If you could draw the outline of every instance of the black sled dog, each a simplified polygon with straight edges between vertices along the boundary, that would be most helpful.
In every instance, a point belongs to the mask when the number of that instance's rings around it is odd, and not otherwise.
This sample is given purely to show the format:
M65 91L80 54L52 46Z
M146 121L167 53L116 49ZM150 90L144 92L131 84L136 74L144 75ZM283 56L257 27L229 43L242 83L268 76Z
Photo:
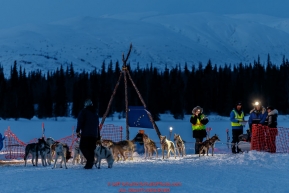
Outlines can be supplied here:
M208 157L209 148L211 147L212 151L212 157L214 153L214 146L215 142L220 141L219 137L215 134L214 136L209 139L205 141L200 144L199 153L199 158L202 153L204 157L205 152L206 153Z

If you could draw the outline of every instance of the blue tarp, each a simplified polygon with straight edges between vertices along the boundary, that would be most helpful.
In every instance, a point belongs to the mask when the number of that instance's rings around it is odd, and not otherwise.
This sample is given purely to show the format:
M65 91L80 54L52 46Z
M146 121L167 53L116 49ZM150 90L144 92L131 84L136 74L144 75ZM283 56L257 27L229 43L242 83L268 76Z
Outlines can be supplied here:
M153 126L149 118L148 114L149 112L142 106L129 106L128 115L128 123L129 127L134 127L149 128L153 129Z

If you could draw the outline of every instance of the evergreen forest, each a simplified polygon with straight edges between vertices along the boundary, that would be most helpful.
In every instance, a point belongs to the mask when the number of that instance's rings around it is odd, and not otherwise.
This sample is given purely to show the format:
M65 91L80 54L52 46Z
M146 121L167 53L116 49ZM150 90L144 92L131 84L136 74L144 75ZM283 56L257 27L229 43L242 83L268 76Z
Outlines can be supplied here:
M183 119L185 115L190 115L194 106L201 106L206 114L216 114L229 117L230 112L238 101L242 101L244 113L248 114L253 107L252 103L257 99L265 107L270 105L276 108L280 114L289 114L289 62L284 56L281 64L272 64L269 54L266 64L261 64L259 59L248 64L224 65L213 65L210 60L204 66L201 62L197 65L177 64L174 68L170 69L159 70L151 64L143 68L137 67L131 70L129 64L127 65L130 74L149 111L153 116L155 121L159 120L159 114L166 113L171 113L175 119ZM119 117L125 117L125 89L123 77L119 82L122 66L118 63L102 63L101 68L88 72L75 72L72 64L66 67L61 66L54 71L45 74L38 70L27 73L25 69L15 61L11 68L10 78L5 77L3 66L0 66L0 118L5 119L12 118L16 120L20 118L30 119L35 116L39 118L62 117L71 116L76 118L83 107L84 99L91 98L98 111L100 118L104 115L113 92L114 88L118 85L108 116L114 113L119 113ZM131 81L127 80L127 93L129 106L142 106L141 101Z

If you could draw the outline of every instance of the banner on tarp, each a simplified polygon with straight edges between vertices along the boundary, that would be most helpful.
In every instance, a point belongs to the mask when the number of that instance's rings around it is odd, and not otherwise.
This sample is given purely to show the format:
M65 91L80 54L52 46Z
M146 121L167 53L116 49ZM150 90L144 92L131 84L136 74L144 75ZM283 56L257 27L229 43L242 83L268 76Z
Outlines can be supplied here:
M149 112L142 106L129 106L128 109L128 123L129 127L136 127L145 128L149 128L153 129L153 126L149 118L148 114Z

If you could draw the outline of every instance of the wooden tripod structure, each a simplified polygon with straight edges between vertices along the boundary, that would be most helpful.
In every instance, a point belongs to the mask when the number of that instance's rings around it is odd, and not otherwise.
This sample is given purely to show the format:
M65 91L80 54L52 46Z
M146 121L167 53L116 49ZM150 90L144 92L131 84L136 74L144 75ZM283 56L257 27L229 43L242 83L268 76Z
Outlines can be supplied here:
M102 126L107 116L113 100L116 93L118 87L120 83L122 76L124 77L125 93L125 97L126 115L126 139L129 140L129 134L128 115L128 105L127 86L127 75L137 93L145 109L146 109L146 105L142 97L133 80L132 79L126 64L131 52L132 48L132 44L130 44L129 52L128 53L125 59L124 54L122 54L122 59L123 63L122 70L120 73L120 75L115 87L108 104L106 111L103 116L101 121L100 126ZM146 111L149 118L153 126L153 127L157 133L158 137L160 138L161 133L160 132L152 117L152 115L147 111Z

